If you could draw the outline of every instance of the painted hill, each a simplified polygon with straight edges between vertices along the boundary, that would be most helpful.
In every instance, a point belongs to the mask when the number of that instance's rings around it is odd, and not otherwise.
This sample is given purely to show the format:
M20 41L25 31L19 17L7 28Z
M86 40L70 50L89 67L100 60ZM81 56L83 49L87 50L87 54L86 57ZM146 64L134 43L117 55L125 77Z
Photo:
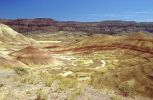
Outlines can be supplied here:
M30 44L35 43L35 40L31 39L26 37L21 34L20 34L12 29L6 25L2 24L0 24L0 41L1 43L10 44Z
M11 54L13 55L20 61L27 65L31 66L34 65L43 65L52 64L54 60L51 56L50 57L48 52L47 54L47 52L36 47L30 46L27 47L22 49Z
M102 45L100 44L104 45L121 44L132 45L140 47L145 47L152 48L153 42L152 44L153 40L152 42L153 38L153 35L149 33L139 32L134 32L136 33L132 33L123 35L115 35L99 34L94 34L84 39L76 44L76 45L80 46L78 45L82 46L97 45Z
M103 72L105 73L94 74L92 80L92 84L97 87L107 87L117 89L123 92L123 95L131 95L129 94L135 91L143 95L152 97L153 91L153 73L152 75L153 67L152 68L153 60L153 37L151 34L145 33L134 33L130 34L121 36L115 35L117 36L101 35L94 35L78 43L77 44L79 48L72 49L72 51L79 52L84 53L82 52L87 52L91 54L93 53L100 52L98 56L99 57L101 57L101 60L105 61L106 65L101 70L105 71Z
M91 79L91 84L96 87L99 88L108 87L106 88L114 89L120 92L124 95L128 95L136 93L147 96L152 97L153 97L153 73L152 75L153 69L152 65L153 63L153 38L152 34L139 32L137 33L133 33L125 35L115 35L99 34L95 34L88 37L77 43L72 45L69 49L66 48L62 50L56 51L54 51L60 53L69 52L73 52L77 54L80 54L83 59L83 55L86 55L84 59L87 63L88 60L92 60L93 64L90 66L94 67L95 65L96 69L91 69L92 71L94 70L98 70L98 72L95 72ZM102 62L101 66L94 62ZM89 65L88 68L90 67Z

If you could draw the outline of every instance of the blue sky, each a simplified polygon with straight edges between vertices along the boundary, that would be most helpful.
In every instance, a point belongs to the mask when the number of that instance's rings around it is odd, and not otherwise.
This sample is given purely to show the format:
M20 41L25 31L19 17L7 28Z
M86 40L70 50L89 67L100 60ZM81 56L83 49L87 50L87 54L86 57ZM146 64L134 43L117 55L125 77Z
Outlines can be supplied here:
M56 20L69 21L87 21L91 22L94 21L113 20L118 20L143 21L152 21L153 23L153 0L1 0L0 3L0 18L48 18L52 18Z

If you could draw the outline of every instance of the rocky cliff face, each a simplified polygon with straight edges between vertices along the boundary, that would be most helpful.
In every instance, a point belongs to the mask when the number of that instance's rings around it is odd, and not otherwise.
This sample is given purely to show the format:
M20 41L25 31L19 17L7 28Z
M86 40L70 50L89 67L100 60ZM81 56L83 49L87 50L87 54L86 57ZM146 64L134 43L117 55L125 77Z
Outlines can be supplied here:
M78 22L66 21L68 22L60 21L56 21L52 19L46 18L39 18L35 19L25 19L7 20L1 19L0 22L5 24L11 27L15 30L22 33L34 32L49 32L64 31L79 32L96 33L101 33L112 34L124 32L132 32L145 31L153 33L153 23L151 22L143 22L139 23L131 21L111 21L93 22Z

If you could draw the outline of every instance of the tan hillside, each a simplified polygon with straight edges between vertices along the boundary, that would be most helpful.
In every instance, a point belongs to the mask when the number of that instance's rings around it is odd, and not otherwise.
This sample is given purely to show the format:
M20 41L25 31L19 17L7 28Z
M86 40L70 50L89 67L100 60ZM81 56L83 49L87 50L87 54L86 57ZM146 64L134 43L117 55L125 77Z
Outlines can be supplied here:
M76 45L81 47L84 46L99 45L106 45L121 44L126 44L138 46L145 46L143 47L151 46L153 42L153 36L150 34L139 32L137 33L131 33L128 35L115 35L99 34L95 34L88 37L77 43Z
M71 50L74 51L81 52L86 51L90 53L101 52L102 54L98 56L103 56L100 58L107 62L104 69L103 67L101 70L105 69L105 73L95 74L92 79L92 84L97 87L107 87L117 89L120 91L121 88L120 88L123 84L127 84L131 86L134 91L143 95L152 97L153 91L153 76L152 71L153 73L153 66L152 68L153 62L153 39L152 35L147 34L143 33L135 33L128 35L121 37L123 36L111 36L107 35L103 36L103 35L100 36L96 35L92 36L88 39L84 40L77 44L81 44L82 47L76 48ZM125 91L130 93L130 90ZM129 87L124 87L127 88Z
M30 44L35 43L35 40L28 38L20 34L12 29L6 25L2 24L0 24L0 42L4 43L7 44L5 43L10 44Z

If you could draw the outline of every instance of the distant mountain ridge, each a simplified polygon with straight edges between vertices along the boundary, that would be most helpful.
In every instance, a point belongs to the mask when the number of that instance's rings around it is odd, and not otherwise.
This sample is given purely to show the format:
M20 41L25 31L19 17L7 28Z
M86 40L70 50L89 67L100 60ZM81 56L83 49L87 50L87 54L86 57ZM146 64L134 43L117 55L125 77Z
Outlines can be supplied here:
M15 30L21 33L38 32L50 32L63 31L80 32L84 32L93 34L96 33L113 34L125 32L135 32L144 31L148 32L153 33L153 22L142 22L126 21L122 21L118 20L110 21L112 20L97 22L84 22L66 21L57 21L53 19L49 18L37 18L35 19L0 19L0 23L3 23L9 26Z

